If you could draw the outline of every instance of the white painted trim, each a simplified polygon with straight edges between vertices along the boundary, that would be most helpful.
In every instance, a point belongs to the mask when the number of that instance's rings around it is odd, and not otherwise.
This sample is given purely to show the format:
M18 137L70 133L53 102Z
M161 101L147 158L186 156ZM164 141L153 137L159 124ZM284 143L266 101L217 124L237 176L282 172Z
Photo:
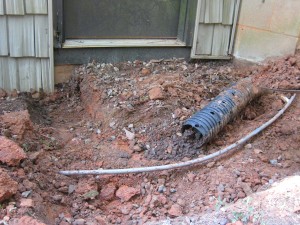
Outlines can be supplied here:
M238 17L240 8L240 0L237 0L236 3L234 14L233 22L233 26L232 28L230 42L229 47L228 54L233 54L233 49L235 42L234 43L235 39L236 29L238 21Z
M54 35L53 30L53 5L52 0L48 0L48 19L49 29L48 27L49 37L49 74L50 78L49 80L51 81L49 85L50 89L49 91L52 92L54 91L54 46L53 39Z
M199 26L200 14L201 12L200 11L202 0L198 0L197 2L196 17L194 33L192 49L191 50L191 58L194 59L192 58L197 58L198 54L197 56L196 53L197 39Z
M187 45L183 42L179 40L175 39L67 39L63 44L63 48L85 48L106 47L183 47Z

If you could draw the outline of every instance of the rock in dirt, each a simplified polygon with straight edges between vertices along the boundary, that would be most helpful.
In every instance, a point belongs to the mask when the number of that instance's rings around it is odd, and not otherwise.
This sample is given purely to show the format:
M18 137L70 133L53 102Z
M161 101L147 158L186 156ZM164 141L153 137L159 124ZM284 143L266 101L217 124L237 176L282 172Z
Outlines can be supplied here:
M109 201L113 199L115 194L116 188L115 184L114 183L110 183L106 185L101 189L100 195L100 199L102 200Z
M5 90L1 88L0 89L0 98L3 98L7 96L7 94Z
M47 225L29 216L24 216L18 219L14 219L8 224L13 225Z
M208 168L212 168L215 164L215 162L210 162L206 165Z
M150 75L151 74L151 70L147 68L143 68L141 71L141 74L144 76Z
M180 205L178 204L173 204L169 210L168 211L168 215L169 213L170 217L175 217L182 216L183 212L182 214L182 209Z
M128 140L133 140L135 138L135 134L129 131L125 128L122 129L125 131L126 136Z
M6 125L4 126L8 127L11 133L18 136L18 139L22 139L27 131L33 130L32 121L31 123L30 116L28 110L23 110L23 111L7 113L3 115L0 116L0 121L1 121Z
M20 201L20 206L23 207L29 207L27 208L32 207L34 206L33 201L34 200L30 199L22 198Z
M127 185L125 185L121 186L118 190L117 189L116 196L121 199L121 201L128 201L134 196L140 194L140 190L136 188L125 186Z
M108 223L106 221L105 217L101 216L95 216L95 218L97 222L97 224L102 225L107 225Z
M94 181L85 179L80 179L76 188L75 192L79 194L84 194L90 191L94 190L98 190L97 184Z
M20 147L14 142L5 137L1 136L0 137L0 160L1 162L11 166L15 166L19 165L20 161L26 158L26 155L22 148Z
M16 193L18 189L18 183L11 179L11 178L7 173L5 170L0 168L0 202L4 201L4 200L8 199Z
M163 92L161 87L156 87L152 88L149 92L149 98L152 100L156 100L163 99L164 97Z

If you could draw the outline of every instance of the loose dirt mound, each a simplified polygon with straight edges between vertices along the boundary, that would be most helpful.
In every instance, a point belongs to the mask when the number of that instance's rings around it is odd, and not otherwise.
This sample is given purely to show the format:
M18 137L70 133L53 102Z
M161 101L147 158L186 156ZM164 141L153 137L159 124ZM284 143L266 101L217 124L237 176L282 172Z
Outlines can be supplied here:
M168 164L199 157L216 151L234 142L265 122L277 112L284 104L277 94L265 95L253 102L206 146L199 147L194 139L188 139L181 131L181 124L191 115L204 106L227 87L240 79L256 72L250 67L237 66L231 62L211 62L189 63L179 59L144 62L137 61L117 64L103 64L95 62L77 68L74 78L70 83L60 85L54 95L34 100L37 106L45 109L51 120L52 124L31 122L33 136L20 142L28 157L19 166L11 167L5 166L8 174L18 183L18 191L10 201L1 203L0 218L9 221L29 215L34 215L38 220L47 224L141 224L147 221L159 221L167 217L188 216L215 211L217 203L232 203L263 189L273 182L299 170L300 156L299 134L300 102L298 98L281 119L241 149L216 161L186 169L145 174L110 176L67 177L58 174L59 170L76 169L122 168ZM0 124L1 134L13 139L13 135L5 135L9 126L1 120ZM0 105L9 103L11 99L2 99ZM28 110L31 120L35 116Z
M254 82L257 86L270 88L289 89L300 90L300 52L294 56L289 56L282 59L275 60L266 62L264 66L258 69L257 73L254 76Z

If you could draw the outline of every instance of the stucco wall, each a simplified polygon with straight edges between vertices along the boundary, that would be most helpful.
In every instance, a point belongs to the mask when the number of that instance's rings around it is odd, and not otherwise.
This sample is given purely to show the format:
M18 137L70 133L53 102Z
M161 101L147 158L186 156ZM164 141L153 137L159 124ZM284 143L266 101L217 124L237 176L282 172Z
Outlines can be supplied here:
M280 56L294 53L298 45L299 48L300 26L300 0L241 0L241 6L234 49L234 56L237 58L253 61L261 61L267 58L267 57Z

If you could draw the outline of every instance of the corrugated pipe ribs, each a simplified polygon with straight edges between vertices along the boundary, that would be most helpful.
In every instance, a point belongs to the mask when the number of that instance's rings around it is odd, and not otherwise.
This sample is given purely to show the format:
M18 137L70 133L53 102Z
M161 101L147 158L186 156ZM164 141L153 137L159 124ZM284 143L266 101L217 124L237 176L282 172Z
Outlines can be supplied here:
M252 79L245 79L226 89L222 92L216 97L206 106L195 114L190 118L185 121L182 127L182 133L188 130L192 131L192 134L199 140L201 146L206 143L210 140L231 120L252 100L261 94L261 89L255 88L251 80Z

